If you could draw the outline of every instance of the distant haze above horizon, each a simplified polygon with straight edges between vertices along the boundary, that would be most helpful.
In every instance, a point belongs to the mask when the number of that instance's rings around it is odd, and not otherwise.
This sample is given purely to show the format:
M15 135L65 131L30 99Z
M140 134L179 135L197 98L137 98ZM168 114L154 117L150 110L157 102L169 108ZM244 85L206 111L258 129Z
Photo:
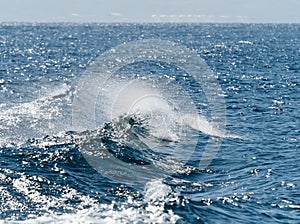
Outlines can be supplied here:
M139 22L199 22L215 22L220 23L224 22L231 23L235 22L256 23L300 23L300 0L254 0L250 1L234 0L132 0L123 1L119 0L112 0L108 1L100 0L6 0L0 0L0 22Z

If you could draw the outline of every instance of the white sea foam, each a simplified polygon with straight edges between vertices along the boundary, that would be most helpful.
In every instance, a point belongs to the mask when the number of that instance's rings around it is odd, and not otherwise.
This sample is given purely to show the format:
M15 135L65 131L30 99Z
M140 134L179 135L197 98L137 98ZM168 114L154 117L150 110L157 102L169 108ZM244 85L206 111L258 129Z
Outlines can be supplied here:
M187 126L195 130L197 130L205 134L216 137L227 138L241 138L241 137L237 135L231 134L226 133L226 130L222 130L220 129L212 123L210 122L204 117L200 115L194 114L185 114L182 118L182 124Z
M251 41L245 40L241 40L237 43L244 44L254 45L253 44L253 42Z
M178 196L174 194L169 186L163 184L161 180L154 180L147 183L143 193L144 194L143 198L134 199L132 196L127 196L127 200L124 202L113 201L109 204L99 203L89 197L84 201L92 207L85 209L80 206L79 208L68 208L76 211L72 213L64 213L63 215L55 214L47 214L37 217L32 216L25 221L9 221L6 223L77 223L145 223L143 222L152 223L175 223L181 218L170 210L165 210L165 203L168 201L178 201ZM30 185L31 181L26 181L22 183L17 180L14 186L17 190L33 200L42 206L47 206L54 205L57 207L61 206L65 206L64 201L77 195L78 197L79 192L72 190L64 196L53 201L48 197L40 195L36 190L31 190ZM84 199L85 196L81 195L79 199ZM34 199L35 194L38 197Z

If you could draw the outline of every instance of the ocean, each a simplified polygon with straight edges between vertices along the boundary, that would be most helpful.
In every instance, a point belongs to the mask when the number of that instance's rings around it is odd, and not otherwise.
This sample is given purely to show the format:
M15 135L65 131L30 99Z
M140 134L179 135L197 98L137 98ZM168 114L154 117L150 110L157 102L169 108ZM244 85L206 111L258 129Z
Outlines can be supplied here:
M300 24L78 24L15 24L1 23L0 31L0 223L300 223L300 133Z

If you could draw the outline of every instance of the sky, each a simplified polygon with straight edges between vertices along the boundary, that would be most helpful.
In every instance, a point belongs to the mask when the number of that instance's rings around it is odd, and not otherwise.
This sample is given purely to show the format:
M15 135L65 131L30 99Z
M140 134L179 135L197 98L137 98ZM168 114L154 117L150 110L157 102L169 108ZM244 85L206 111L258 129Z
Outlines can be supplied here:
M0 0L0 22L235 22L258 23L300 23L300 0Z

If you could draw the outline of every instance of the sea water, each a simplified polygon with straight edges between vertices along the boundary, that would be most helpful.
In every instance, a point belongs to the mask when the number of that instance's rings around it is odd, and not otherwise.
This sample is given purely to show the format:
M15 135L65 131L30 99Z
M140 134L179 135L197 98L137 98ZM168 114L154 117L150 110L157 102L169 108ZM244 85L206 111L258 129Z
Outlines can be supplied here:
M7 223L220 223L300 223L300 193L299 133L300 123L299 111L300 103L300 26L296 24L0 24L0 221ZM185 70L165 61L155 59L155 51L149 51L153 60L128 63L108 78L99 89L99 83L89 83L91 90L98 89L78 101L79 108L89 107L92 97L93 116L82 116L82 123L92 118L94 127L82 125L79 131L74 123L74 105L81 82L92 64L106 52L128 43L148 40L167 41L175 46L183 46L205 61L221 91L217 96L223 99L226 125L221 128L213 122L214 109L205 89ZM201 168L205 150L210 141L216 143L217 147L212 159ZM187 66L192 61L186 60Z

